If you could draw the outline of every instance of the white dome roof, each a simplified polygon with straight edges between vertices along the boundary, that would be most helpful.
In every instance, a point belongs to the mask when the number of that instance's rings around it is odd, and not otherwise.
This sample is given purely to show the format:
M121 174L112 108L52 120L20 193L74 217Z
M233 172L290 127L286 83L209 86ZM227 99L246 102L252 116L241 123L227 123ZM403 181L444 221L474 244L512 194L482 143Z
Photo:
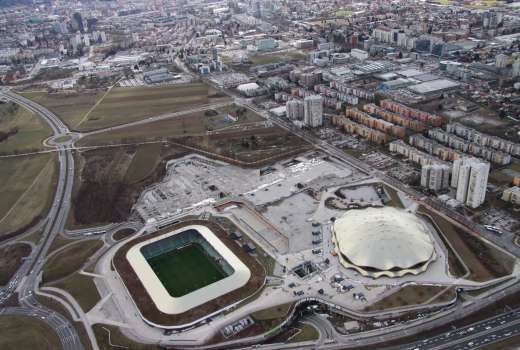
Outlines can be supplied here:
M425 224L415 215L405 211L391 207L382 208L368 208L360 210L351 210L347 212L340 218L336 220L333 227L339 251L351 264L361 268L375 269L381 271L389 271L384 275L403 275L397 271L411 269L434 258L435 254L432 240Z

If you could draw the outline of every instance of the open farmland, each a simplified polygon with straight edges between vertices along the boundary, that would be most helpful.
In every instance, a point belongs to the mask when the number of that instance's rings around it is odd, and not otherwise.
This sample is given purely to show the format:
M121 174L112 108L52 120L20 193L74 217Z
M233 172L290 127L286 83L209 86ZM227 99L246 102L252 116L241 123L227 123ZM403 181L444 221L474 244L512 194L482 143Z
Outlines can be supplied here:
M69 128L74 129L78 123L82 120L85 115L96 103L104 94L105 90L97 90L93 91L70 92L62 93L33 92L23 93L22 95L42 105L57 115Z
M275 62L284 61L291 61L289 62L303 60L307 57L304 53L294 50L288 51L278 52L270 54L261 54L250 57L250 59L254 65L263 64L267 64Z
M0 331L1 329L0 346L1 349L28 349L51 350L62 349L60 340L54 330L44 322L33 317L25 316L0 316Z
M50 204L54 191L56 180L56 166L54 156L47 154L31 156L11 158L7 158L0 160L0 193L2 193L2 199L0 202L0 236L4 236L14 232L43 216Z
M123 128L90 135L80 140L77 144L79 146L88 146L112 144L139 142L166 139L170 137L191 136L200 136L210 132L224 132L227 130L251 126L251 123L259 122L263 120L260 116L246 109L241 109L234 105L230 105L213 110L202 112L196 112L162 120ZM238 116L238 122L232 122L226 118L227 113L241 111Z
M9 154L23 152L27 152L44 149L42 142L48 137L52 135L50 128L34 113L22 107L12 103L0 104L0 153L5 154Z
M203 83L193 83L191 84L182 84L171 86L156 87L116 88L112 89L104 98L90 113L86 119L77 128L83 131L98 129L135 121L162 114L176 112L215 102L221 102L229 98L223 97Z

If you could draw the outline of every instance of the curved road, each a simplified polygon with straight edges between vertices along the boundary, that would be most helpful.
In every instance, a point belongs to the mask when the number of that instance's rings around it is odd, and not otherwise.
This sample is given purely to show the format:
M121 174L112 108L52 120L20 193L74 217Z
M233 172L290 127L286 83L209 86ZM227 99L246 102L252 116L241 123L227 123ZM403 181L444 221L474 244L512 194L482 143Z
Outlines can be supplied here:
M23 315L37 317L51 326L56 332L65 350L82 350L83 346L75 329L65 317L39 304L33 294L37 290L46 254L55 237L63 231L70 207L70 201L74 177L74 160L70 149L65 145L57 145L59 164L59 179L54 199L44 227L43 237L5 289L0 291L0 302L9 298L17 290L20 307L0 309L0 314ZM51 128L55 136L67 134L70 130L57 116L45 108L21 96L6 90L0 91L0 96L24 107L38 114Z

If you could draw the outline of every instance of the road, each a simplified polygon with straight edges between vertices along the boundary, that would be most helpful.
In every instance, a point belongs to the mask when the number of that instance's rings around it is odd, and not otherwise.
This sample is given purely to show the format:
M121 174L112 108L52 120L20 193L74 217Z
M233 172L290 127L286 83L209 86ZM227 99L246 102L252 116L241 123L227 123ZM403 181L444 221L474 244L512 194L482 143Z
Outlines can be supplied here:
M520 334L520 308L518 308L464 327L458 329L454 328L451 330L432 337L406 344L388 347L377 347L377 349L386 350L475 350L499 341L502 341ZM361 341L353 341L351 337L342 335L337 332L329 321L322 315L315 314L310 316L305 317L304 321L314 326L318 331L320 335L316 343L270 344L241 348L244 349L268 349L272 350L279 349L325 349L329 350L350 349L355 349L368 344ZM375 340L386 341L383 337L376 337ZM403 332L401 336L407 336Z
M63 231L70 207L70 203L74 174L74 161L71 148L67 142L56 146L60 165L59 180L53 204L49 212L44 229L43 238L5 289L0 292L0 301L7 299L16 289L19 294L20 308L5 308L0 310L3 314L25 314L40 318L53 327L57 333L65 349L83 349L74 327L63 317L39 304L33 296L38 287L40 273L45 262L45 256L54 238ZM266 111L258 109L248 100L232 96L237 104L248 108L270 120L279 126L297 135L332 157L336 158L365 173L379 178L388 184L431 207L439 208L438 204L416 191L391 178L331 145L315 138L312 134L300 129L283 119L270 116ZM55 136L68 134L69 130L59 118L43 107L14 93L3 91L2 96L33 111L42 117L52 129ZM346 344L326 344L330 341L336 341L340 338L322 321L316 319L311 321L315 323L323 337L324 344L319 348L344 348ZM434 346L444 346L444 341L451 346L460 346L459 342L465 341L467 336L449 334L443 339L429 343L413 344L420 349L438 349ZM489 334L494 335L498 341L500 333L505 338L509 333L509 325L517 325L518 319L507 321L503 327L491 327L500 331L496 334L491 332L471 333L474 338ZM446 208L440 207L440 210L454 220L464 223L464 218ZM486 232L477 225L472 225L473 229L484 236ZM121 127L129 127L127 124L103 130L106 131ZM159 116L159 118L171 118L172 114ZM520 256L520 248L516 247L515 255ZM503 242L494 242L503 247ZM134 125L151 121L145 120ZM490 240L497 241L493 235ZM482 341L489 341L485 336ZM88 327L87 332L92 331Z
M71 150L66 144L57 145L59 168L59 177L55 195L44 226L43 237L33 250L22 266L4 289L0 291L0 301L8 298L17 290L20 307L0 309L3 314L17 314L34 315L47 323L55 330L59 337L64 349L69 350L82 350L83 346L75 329L66 318L38 303L34 295L38 288L41 272L46 260L45 257L51 244L57 235L63 231L68 215L74 178L74 161ZM38 114L51 128L55 136L68 134L69 130L65 124L55 115L45 108L21 96L6 90L2 90L0 96L24 107Z
M455 211L445 206L434 198L428 197L424 194L419 192L382 172L370 166L354 157L347 154L340 149L322 140L318 139L307 131L299 128L290 122L282 118L273 116L266 111L260 109L253 105L249 99L241 99L235 97L235 103L242 106L250 109L279 126L295 134L330 156L335 158L365 173L378 178L392 187L406 194L426 207L437 210L449 218L452 222L460 224L469 228L474 232L517 257L520 257L520 247L511 243L514 238L513 234L505 234L498 236L485 229L483 226L472 221Z

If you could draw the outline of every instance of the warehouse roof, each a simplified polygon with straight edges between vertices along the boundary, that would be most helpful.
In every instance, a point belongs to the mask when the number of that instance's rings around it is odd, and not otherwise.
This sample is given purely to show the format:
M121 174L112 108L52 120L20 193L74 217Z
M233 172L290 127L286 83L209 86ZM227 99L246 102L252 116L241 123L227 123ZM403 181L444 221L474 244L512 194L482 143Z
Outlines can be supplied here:
M452 89L459 86L460 84L456 82L446 79L437 79L439 80L428 81L423 83L408 87L410 91L420 94L429 94L443 91Z

